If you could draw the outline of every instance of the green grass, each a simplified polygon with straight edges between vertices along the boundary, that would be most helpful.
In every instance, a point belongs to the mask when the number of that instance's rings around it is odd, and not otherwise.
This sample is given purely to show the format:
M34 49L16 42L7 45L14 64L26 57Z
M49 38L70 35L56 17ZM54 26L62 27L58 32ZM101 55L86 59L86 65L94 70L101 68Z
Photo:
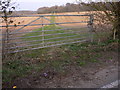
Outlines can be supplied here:
M114 41L108 40L108 41L100 43L95 43L97 42L90 43L88 42L80 44L81 43L65 45L58 47L54 47L41 49L29 51L28 52L20 53L21 57L22 56L20 59L16 58L16 60L9 60L3 61L3 72L2 70L3 78L3 83L8 83L6 82L12 83L16 78L20 77L24 77L31 74L29 73L33 72L31 71L41 72L41 70L45 70L43 69L47 67L51 68L60 74L65 74L66 71L65 67L71 65L75 65L83 67L89 63L96 63L101 62L97 59L99 58L103 55L100 53L104 51L104 47L107 46L112 43L118 41ZM13 53L12 57L15 57ZM19 54L17 55L18 57L19 55ZM40 59L37 59L38 58ZM31 61L28 61L29 60Z
M12 60L8 61L4 64L3 65L3 73L2 71L3 77L3 82L10 82L12 78L13 79L17 77L21 77L28 73L32 68L33 67L29 66L30 65L25 62L26 61L16 60L10 61ZM9 77L10 77L10 78L9 79Z
M44 30L54 30L54 31L47 31L47 32L45 31L44 34L66 33L67 32L75 31L75 30L67 30L65 31L65 30L55 30L55 29L64 29L63 28L56 25L49 25L49 26L44 26ZM24 37L28 37L28 36L37 36L37 35L42 35L42 33L41 32L39 33L39 32L33 32L33 33L29 33L29 34L24 35ZM24 39L24 40L31 40L32 39L32 40L38 40L41 39L40 37L35 37L35 38L28 38L28 39ZM42 31L42 28L40 28L32 31ZM71 34L68 34L67 35L66 34L65 35L64 34L62 36L76 35L71 33ZM45 36L45 39L48 39L49 37L52 37L52 36ZM81 30L86 30L86 28L82 28ZM76 30L77 31L77 30ZM76 34L77 35L77 34ZM58 36L58 35L57 35ZM55 37L55 36L54 36Z
M45 31L44 33L40 32L37 32L29 33L23 36L23 37L27 37L34 36L42 35L45 34L43 35L52 34L63 33L67 33L69 34L63 34L46 36L42 37L43 36L31 38L24 38L23 41L28 41L39 40L41 41L27 43L25 43L29 45L34 44L42 44L40 45L36 45L31 47L33 48L34 47L43 46L42 43L44 42L40 40L46 39L50 39L52 40L45 40L44 43L53 42L54 42L54 44L64 43L65 41L63 40L66 40L67 43L69 38L70 39L81 38L85 36L87 37L89 33L84 33L86 32L82 33L69 33L69 32L73 31L71 32L78 31L80 30L78 29L70 30L54 30L56 29L64 29L56 25L50 25L48 26L44 26L44 30L53 30L55 31ZM61 38L57 38L58 37L60 37L73 36L74 35L78 35L74 37ZM35 31L42 31L42 28L38 28L40 29L32 30ZM86 28L82 28L81 31L86 31ZM44 44L47 45L52 45L50 44ZM58 39L52 39L52 38L56 38ZM62 41L63 42L58 42L58 41Z
M51 23L55 23L55 16L51 16L50 22L51 20L50 24ZM54 25L55 25L56 24L54 24Z
M54 47L41 49L29 51L24 52L24 53L18 53L17 57L20 54L21 58L17 58L13 60L8 60L4 61L2 75L3 73L3 83L8 83L6 82L12 83L16 78L20 77L24 77L28 75L33 71L40 72L45 68L47 67L52 68L59 73L64 72L65 72L65 67L71 65L83 66L88 64L89 63L99 63L98 58L102 57L100 52L104 51L104 47L110 44L110 43L117 42L117 40L108 40L108 41L97 43L98 42L86 43L79 43L75 44L63 45L58 47ZM44 32L45 35L46 34L65 33L68 32L74 31L78 31L80 29L73 30L54 30L56 29L64 29L54 24L52 25L42 27L45 29L43 30L53 30L55 31L50 31ZM84 35L88 36L90 34L88 33L71 33L69 34L56 35L48 36L44 36L44 39L46 39L58 37L62 37L76 35L80 35L73 38L80 38ZM42 35L43 33L41 32L32 32L34 33L29 33L25 35L22 36L24 37L35 36ZM23 39L23 41L42 40L42 37L37 37L33 38L27 38ZM72 38L66 38L64 39L54 39L45 41L45 43L47 42L51 42L63 40L74 39ZM98 38L105 36L106 36L106 33L101 33L99 37L96 35L93 36L93 38ZM39 42L26 43L26 45L29 44L38 44L43 42L41 41L37 41ZM49 23L53 23L55 22L55 18L53 15L51 18L51 22ZM40 29L32 30L35 31L42 31L42 28L38 28ZM84 30L86 31L86 28L81 28L81 31ZM14 54L11 54L11 57L16 57ZM30 61L27 61L28 60Z
M38 71L40 71L46 67L47 65L47 63L43 62L37 64L33 64L25 61L23 60L15 60L11 61L12 60L5 62L3 65L2 75L3 77L2 76L3 83L12 83L10 84L14 83L11 81L13 81L18 77L25 77L25 76L30 74L32 70L40 72Z
M52 25L48 25L50 26L44 26L44 30L48 30L61 29L60 27ZM24 35L24 37L33 36L43 35L42 34L42 32L35 32L31 33ZM48 32L44 32L44 34L51 34L58 33L62 33L62 31L53 31L55 32L51 31L46 31ZM36 37L34 38L27 38L23 40L39 40L43 38L39 37ZM38 28L40 29L32 30L35 31L42 31L42 28ZM47 39L49 37L44 37Z
M88 37L89 35L88 30L87 32L87 28L76 29L68 30L59 30L64 28L57 25L53 24L51 25L47 25L37 29L36 29L32 31L41 31L39 32L34 32L23 35L24 38L25 36L25 38L21 40L23 41L32 41L37 40L37 42L34 42L26 43L26 45L38 44L40 45L35 45L28 47L21 48L21 49L25 49L29 48L40 47L44 45L42 44L46 45L50 45L57 44L61 43L68 42L68 39L73 39L77 38ZM55 16L51 16L50 23L54 23L55 21ZM80 30L85 32L80 33L76 32L77 33L70 33L68 32L81 31ZM55 42L52 44L53 43L49 44L45 44L49 42ZM72 35L76 35L78 36L71 37L67 37L68 36L74 36ZM40 35L46 35L48 36L39 36ZM39 37L30 37L32 36L37 36ZM56 37L65 37L63 38L58 38ZM53 35L47 35L48 34L55 34ZM49 40L43 40L45 39L51 39ZM44 31L46 30L51 30L49 31ZM70 42L74 41L76 40L73 40ZM52 39L55 38L56 38L58 39ZM54 35L56 34L58 34L58 35ZM45 32L40 32L43 31ZM60 34L57 33L62 33ZM63 34L66 33L68 34ZM67 38L65 38L66 36ZM30 38L27 38L28 37ZM60 41L62 42L59 42Z

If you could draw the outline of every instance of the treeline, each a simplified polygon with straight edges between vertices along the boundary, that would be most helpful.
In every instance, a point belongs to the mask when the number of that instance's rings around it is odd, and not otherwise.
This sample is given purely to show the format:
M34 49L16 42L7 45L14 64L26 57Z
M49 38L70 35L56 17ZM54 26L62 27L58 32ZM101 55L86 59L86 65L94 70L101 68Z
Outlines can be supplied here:
M89 7L89 9L86 5L80 4L67 3L67 4L63 6L59 6L45 7L39 8L37 11L38 14L51 13L55 13L53 12L57 13L68 12L78 12L78 13L82 11L86 11L93 10L93 9Z
M100 5L102 4L100 2L96 3L92 3L94 2L90 3L87 3L89 4L83 3L75 4L71 3L67 3L67 4L63 6L59 6L55 5L57 6L47 7L42 7L37 9L39 10L35 11L15 11L12 13L16 15L19 14L21 15L24 14L22 15L27 14L38 14L36 13L40 14L53 13L71 12L79 12L77 13L84 11L95 11L96 9L96 6L101 6ZM106 4L106 10L110 10L110 5L108 3L104 3ZM95 5L94 7L90 7L94 5ZM97 10L99 10L99 8L97 7L98 9ZM0 13L2 13L1 11Z
M16 15L23 15L26 14L24 15L29 14L37 14L37 12L35 11L15 11L11 14Z
M96 6L100 6L102 2L96 2L98 3L91 2L93 3L78 3L80 4L67 3L67 4L63 6L59 6L45 7L39 8L37 11L38 14L51 13L55 13L53 12L57 13L68 12L78 12L78 13L82 11L95 11L96 9ZM106 8L106 10L110 10L110 6L109 3L104 3ZM94 7L91 7L92 4L92 6L95 5ZM98 9L97 10L99 10L99 7L97 7Z
M11 15L28 15L33 14L37 14L37 11L13 11ZM0 11L0 16L3 12Z

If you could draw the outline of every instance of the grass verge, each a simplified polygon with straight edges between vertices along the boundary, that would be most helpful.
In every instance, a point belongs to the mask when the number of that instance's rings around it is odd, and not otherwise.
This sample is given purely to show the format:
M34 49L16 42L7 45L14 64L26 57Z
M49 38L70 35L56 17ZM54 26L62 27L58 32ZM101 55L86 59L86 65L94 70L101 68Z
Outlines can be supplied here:
M56 71L56 72L61 73L65 72L67 66L74 65L81 66L79 67L87 65L89 63L97 63L101 62L97 59L103 55L100 53L106 50L108 51L115 50L117 51L118 50L114 48L114 46L112 46L113 48L111 48L110 49L111 45L118 43L118 40L107 40L109 41L98 43L95 42L91 43L88 42L84 43L80 44L81 43L67 45L59 46L60 47L47 48L36 50L31 51L22 53L18 53L17 58L14 58L14 60L4 60L3 63L3 72L2 70L3 78L3 86L9 84L7 85L11 85L16 78L20 77L24 77L28 75L33 71L40 72L46 68L46 67L51 68ZM17 55L13 54L12 55L11 57L15 57ZM22 57L19 57L20 56Z

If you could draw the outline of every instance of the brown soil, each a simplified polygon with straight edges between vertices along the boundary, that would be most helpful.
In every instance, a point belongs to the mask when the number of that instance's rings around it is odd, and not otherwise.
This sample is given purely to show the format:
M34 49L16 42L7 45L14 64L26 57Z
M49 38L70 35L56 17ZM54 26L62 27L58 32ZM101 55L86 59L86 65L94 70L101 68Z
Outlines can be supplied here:
M77 22L84 21L88 20L89 17L84 16L86 17L81 16L83 17L76 16L72 16L68 17L63 16L61 17L55 17L55 22L57 23L72 22ZM15 21L10 25L16 25L14 24L19 25L25 25L38 18L39 17L14 17L16 18L11 18L11 20ZM38 28L42 27L42 25L37 25L39 26L25 26L22 30L21 28L20 32L27 31L31 31ZM71 13L67 12L69 13L57 13L56 15L82 15L86 13L88 12L81 12L78 14L78 12L69 12ZM69 28L69 26L73 27L82 26L86 26L86 24L84 23L78 23L80 24L76 23L74 24L61 24L61 26L66 26L64 27L68 26ZM41 24L42 22L42 20L43 20L43 23L51 23L49 21L44 19L39 19L39 20L36 21L30 24ZM9 29L12 31L16 30L22 27L20 26L16 26L18 27L10 27ZM50 20L52 18L50 17L45 17ZM44 15L42 14L35 14L38 15ZM46 15L52 15L50 14L43 14ZM5 25L3 22L2 25ZM2 28L3 30L6 28Z
M80 67L73 64L64 68L66 68L66 72L62 73L62 74L55 72L52 68L48 67L40 72L33 71L31 75L28 76L23 78L19 78L14 81L14 85L12 86L16 85L18 89L19 88L96 88L101 86L105 84L111 82L109 81L113 81L113 79L117 79L117 72L118 57L118 53L113 51L105 51L107 52L102 52L102 57L97 59L100 61L95 63L90 63L84 66ZM42 75L45 73L49 74L46 76Z

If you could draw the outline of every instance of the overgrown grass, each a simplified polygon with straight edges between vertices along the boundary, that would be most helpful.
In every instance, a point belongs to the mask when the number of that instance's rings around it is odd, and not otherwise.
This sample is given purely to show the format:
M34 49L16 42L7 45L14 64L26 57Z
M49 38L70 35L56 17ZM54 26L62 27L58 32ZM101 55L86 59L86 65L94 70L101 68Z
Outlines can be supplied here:
M40 71L46 67L47 63L43 62L36 64L34 64L30 62L23 60L9 60L5 62L4 61L2 72L2 79L3 85L8 85L5 87L12 87L9 85L11 85L15 82L13 82L16 78L20 77L24 77L32 73L33 70L37 72L39 72Z
M79 44L81 43L76 44L64 45L59 47L47 48L25 52L24 53L21 58L22 59L17 58L14 60L8 60L3 62L3 72L2 70L3 78L3 83L12 83L16 78L21 77L25 77L25 76L30 74L32 71L41 72L42 69L43 71L45 67L54 68L52 69L59 73L65 73L66 68L64 67L71 65L84 66L88 64L89 63L97 63L101 62L97 59L100 58L102 54L99 52L103 52L105 48L106 47L110 44L112 43L116 43L119 41L117 40L107 40L109 41L98 43L95 42L91 43L87 42L85 43ZM109 47L108 50L110 49L111 50ZM14 57L14 56L15 55L11 56Z
M29 66L28 62L26 62L22 60L12 60L14 61L10 60L8 61L6 61L3 65L3 82L10 82L11 80L16 78L17 77L21 77L28 73L32 68L33 67Z

